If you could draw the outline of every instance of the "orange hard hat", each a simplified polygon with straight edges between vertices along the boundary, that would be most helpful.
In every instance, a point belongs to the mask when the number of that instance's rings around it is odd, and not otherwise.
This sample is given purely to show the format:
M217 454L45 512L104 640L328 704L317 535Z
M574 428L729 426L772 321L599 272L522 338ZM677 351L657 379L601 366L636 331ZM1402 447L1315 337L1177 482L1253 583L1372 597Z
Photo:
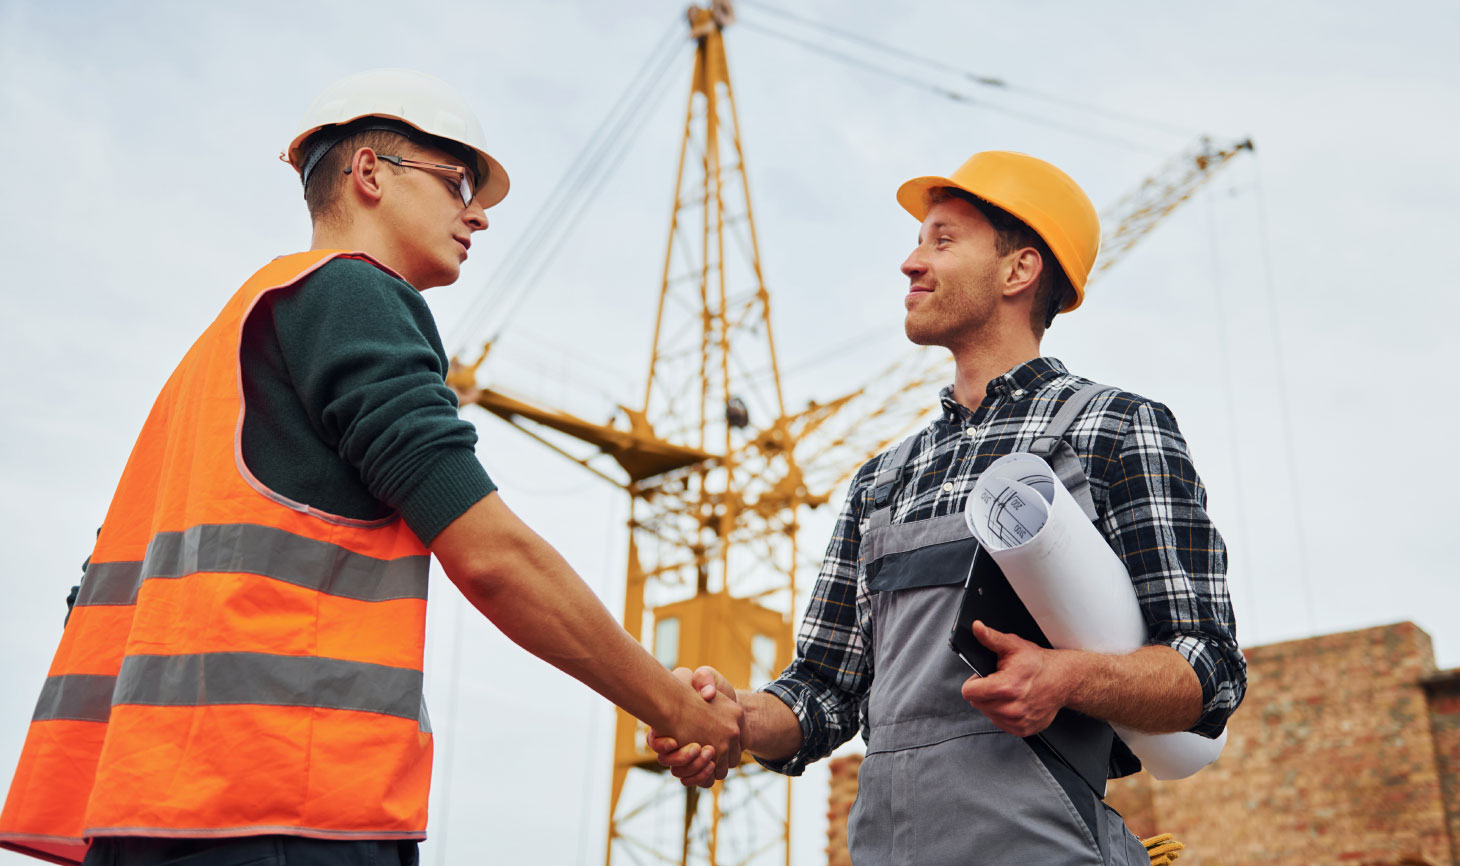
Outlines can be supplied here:
M897 191L897 201L919 221L927 217L929 191L941 187L957 188L1002 209L1021 220L1042 238L1058 261L1073 288L1074 297L1066 302L1060 312L1069 312L1082 304L1085 285L1099 249L1101 236L1098 214L1089 198L1075 181L1054 165L1024 154L1004 151L988 151L974 154L949 177L929 176L915 178L904 183Z

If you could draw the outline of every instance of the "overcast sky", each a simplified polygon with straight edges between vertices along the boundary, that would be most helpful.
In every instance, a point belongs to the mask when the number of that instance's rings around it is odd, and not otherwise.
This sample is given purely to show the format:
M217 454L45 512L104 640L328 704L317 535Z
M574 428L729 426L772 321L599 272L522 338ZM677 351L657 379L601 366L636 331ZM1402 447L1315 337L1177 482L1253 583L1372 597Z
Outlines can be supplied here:
M892 194L906 177L949 172L976 149L1026 150L1062 165L1105 208L1199 134L1255 140L1258 153L1238 159L1091 289L1084 308L1055 324L1044 347L1080 373L1160 400L1174 410L1210 491L1211 511L1230 545L1239 636L1246 646L1410 619L1433 636L1440 667L1460 666L1460 587L1452 554L1460 464L1453 456L1456 292L1450 253L1460 232L1460 176L1455 167L1460 6L1438 2L1240 2L1223 6L1049 1L787 4L796 15L1009 83L1003 91L899 60L747 4L726 39L789 404L836 396L902 353L900 264L917 231ZM0 506L12 575L0 617L0 778L8 779L59 633L64 603L148 406L183 351L237 286L268 259L309 245L296 174L275 159L312 97L332 80L367 67L414 66L454 82L478 109L513 186L456 284L427 294L452 350L488 336L462 317L511 247L535 239L544 257L491 369L500 383L566 403L634 399L642 387L690 67L687 39L630 148L615 159L593 206L575 226L553 221L527 239L526 224L683 9L679 2L266 3L0 2L0 238L7 314L0 322ZM439 739L428 863L592 863L602 858L612 716L599 698L511 646L438 578L433 588L427 686ZM625 504L610 488L550 459L505 425L470 412L482 432L481 458L511 504L563 551L614 610L622 603ZM798 783L796 862L817 863L824 843L824 772ZM964 103L811 52L768 29L967 94ZM825 516L802 544L823 546Z

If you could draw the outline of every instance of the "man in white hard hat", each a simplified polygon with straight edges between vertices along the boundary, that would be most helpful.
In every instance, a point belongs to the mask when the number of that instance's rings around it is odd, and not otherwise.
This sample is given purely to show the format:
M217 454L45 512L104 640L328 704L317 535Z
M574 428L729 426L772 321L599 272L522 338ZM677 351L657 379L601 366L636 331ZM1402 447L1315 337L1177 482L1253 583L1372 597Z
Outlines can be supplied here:
M1226 585L1224 544L1206 511L1206 495L1172 415L1162 404L1079 377L1039 351L1042 337L1056 315L1079 307L1101 237L1096 211L1080 187L1056 166L1023 154L986 151L972 156L953 175L911 179L898 190L897 201L921 223L916 246L900 268L908 283L904 329L911 342L949 348L956 363L955 381L940 394L941 413L928 427L864 465L852 482L800 629L797 657L780 677L758 692L736 695L746 708L744 748L769 768L795 776L860 731L868 746L847 831L852 861L859 864L1059 863L1065 866L1148 862L1145 850L1103 800L1106 779L1135 772L1142 764L1106 722L1145 732L1191 731L1215 739L1245 694L1245 671ZM966 501L985 467L1015 451L1043 456L1125 564L1145 622L1150 644L1125 655L1060 649L989 627L984 620L1013 623L1033 638L1032 620L963 520ZM650 745L686 784L711 784L713 764L704 750L650 734ZM978 677L949 648L955 624L971 607L973 644L961 643L961 653L984 652ZM691 679L707 695L735 694L717 671L701 667Z
M434 554L464 595L514 641L658 728L719 750L721 776L738 756L740 708L727 697L708 703L659 664L625 632L562 558L508 509L473 452L476 436L444 381L448 361L421 290L454 282L489 209L506 195L509 182L468 106L444 82L407 70L377 70L338 82L315 102L284 156L301 175L314 232L310 251L274 259L246 282L185 356L157 399L116 489L39 702L0 822L0 845L55 862L97 864L391 864L416 862L416 842L425 837L432 740L422 693L427 564Z

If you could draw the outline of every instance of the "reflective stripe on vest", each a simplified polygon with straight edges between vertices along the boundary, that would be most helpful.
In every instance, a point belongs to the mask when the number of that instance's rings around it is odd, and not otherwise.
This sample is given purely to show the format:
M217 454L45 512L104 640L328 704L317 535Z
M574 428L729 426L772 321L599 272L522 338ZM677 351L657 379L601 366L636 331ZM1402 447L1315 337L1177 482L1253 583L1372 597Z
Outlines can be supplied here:
M327 594L369 602L405 598L426 599L428 558L424 555L382 560L349 551L335 545L265 526L237 524L194 526L182 532L165 532L154 535L143 561L101 563L88 568L75 605L134 605L142 581L154 578L177 578L200 572L249 573L264 575Z
M240 440L244 414L239 356L243 323L265 293L294 284L341 252L316 251L274 260L248 280L194 344L160 393L127 462L41 694L0 820L0 845L64 864L82 861L91 836L121 835L206 837L280 833L339 839L424 839L432 744L422 694L428 551L401 520L355 521L320 512L265 488L243 465Z
M113 706L125 704L164 706L196 706L244 704L360 710L422 721L420 697L422 682L421 671L337 659L239 652L127 657L117 677L93 675L61 675L48 678L31 721L58 719L106 722Z

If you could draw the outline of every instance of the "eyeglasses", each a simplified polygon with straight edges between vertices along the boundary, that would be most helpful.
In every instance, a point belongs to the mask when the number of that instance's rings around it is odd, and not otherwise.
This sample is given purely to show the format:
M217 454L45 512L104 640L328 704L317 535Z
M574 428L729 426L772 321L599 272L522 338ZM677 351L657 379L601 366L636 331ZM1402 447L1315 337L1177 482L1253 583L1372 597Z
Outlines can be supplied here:
M463 167L454 165L430 163L397 156L377 154L378 158L398 166L408 168L415 168L455 180L460 197L463 205L469 205L475 195L470 175Z

